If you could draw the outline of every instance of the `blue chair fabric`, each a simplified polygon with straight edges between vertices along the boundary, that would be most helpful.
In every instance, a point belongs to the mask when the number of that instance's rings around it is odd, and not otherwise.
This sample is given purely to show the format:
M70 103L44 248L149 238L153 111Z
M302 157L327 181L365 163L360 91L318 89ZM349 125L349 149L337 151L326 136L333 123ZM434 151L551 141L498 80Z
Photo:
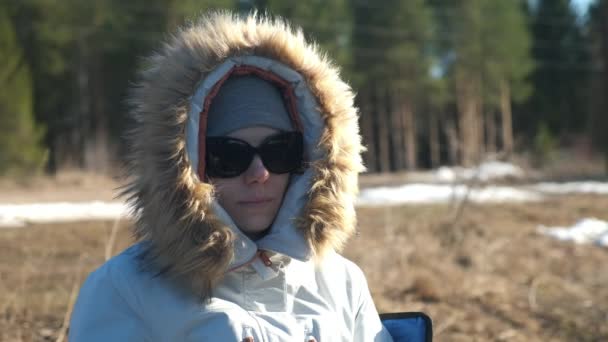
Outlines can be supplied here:
M421 312L402 312L400 313L388 313L380 314L380 317L383 324L387 329L395 342L432 342L432 322L429 316Z

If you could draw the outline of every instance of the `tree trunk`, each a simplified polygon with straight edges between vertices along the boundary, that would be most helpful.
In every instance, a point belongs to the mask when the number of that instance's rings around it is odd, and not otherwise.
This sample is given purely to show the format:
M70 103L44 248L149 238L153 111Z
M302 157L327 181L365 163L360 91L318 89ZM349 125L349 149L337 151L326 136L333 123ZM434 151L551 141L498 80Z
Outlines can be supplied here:
M603 71L604 81L604 90L606 93L605 99L608 98L608 1L602 1L601 4L601 31L603 62L604 67ZM603 143L605 163L605 172L608 176L608 135L603 134ZM608 120L605 115L603 118L604 129L608 131ZM604 100L606 104L608 100Z
M402 111L405 130L404 132L405 136L406 167L407 170L415 170L417 167L417 157L416 134L417 132L415 119L412 106L411 101L405 100L402 106Z
M485 151L489 153L496 153L497 150L496 145L497 139L496 120L496 116L494 115L494 111L489 111L485 119L486 133L486 146Z
M388 119L386 108L386 92L380 87L375 87L375 100L377 129L378 159L379 157L378 171L383 172L390 172L390 160L389 139L391 132L389 127L390 123Z
M73 151L78 167L82 169L85 165L84 155L85 151L86 138L89 132L91 109L91 100L89 84L90 81L88 44L86 38L81 36L78 42L79 55L77 80L79 103L77 115L76 126L72 128L72 133L75 151Z
M429 114L429 140L430 156L431 168L435 168L439 167L440 163L440 143L439 138L438 123L437 114L435 110L431 110Z
M460 145L460 153L459 164L467 166L472 162L472 155L471 147L472 131L471 127L473 123L471 121L471 114L472 110L470 107L470 97L467 93L467 86L462 84L462 80L457 86L457 103L459 122L458 128Z
M502 150L505 154L508 159L513 152L514 145L513 141L512 118L512 112L511 101L510 88L508 82L504 79L501 85L500 101L502 130Z
M458 136L458 131L456 127L456 120L446 115L442 127L444 128L445 134L447 138L448 144L448 149L449 165L455 165L460 163L459 155L461 155L461 151L462 149L461 145L461 141Z
M397 90L393 90L390 94L392 104L390 113L392 125L391 126L390 137L392 144L392 155L394 163L394 170L400 170L405 168L405 156L406 152L404 144L404 138L406 135L405 128L406 130L406 125L404 121L403 112L402 99L403 95Z
M90 58L91 74L89 85L91 90L90 93L95 95L91 97L91 119L89 128L90 132L85 139L84 161L86 170L94 172L103 173L107 174L111 166L111 158L107 116L105 112L105 99L102 68L101 61L98 53L92 53Z
M471 166L477 162L480 158L480 154L482 141L481 126L482 121L479 112L480 105L478 88L480 83L474 78L461 75L457 80L456 86L457 98L457 105L459 117L459 128L461 148L461 159L460 161L463 166Z
M485 116L483 115L484 107L483 109L481 90L481 84L477 83L475 89L475 93L473 100L475 104L476 111L474 112L475 116L474 117L476 122L475 135L476 139L474 145L474 159L473 163L476 164L480 162L481 158L485 152L485 137L484 133L485 121Z
M363 143L367 150L363 155L363 159L368 171L372 172L376 171L376 143L374 136L373 116L371 102L370 89L368 88L361 91L359 99L360 107L360 124Z

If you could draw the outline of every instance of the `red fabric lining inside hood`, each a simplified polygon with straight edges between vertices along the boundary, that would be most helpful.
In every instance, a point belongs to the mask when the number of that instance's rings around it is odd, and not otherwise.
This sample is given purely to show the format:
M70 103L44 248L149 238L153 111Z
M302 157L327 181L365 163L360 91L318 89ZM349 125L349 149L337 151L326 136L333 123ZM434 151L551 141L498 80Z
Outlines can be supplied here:
M205 98L202 110L200 113L198 137L198 175L200 180L206 180L205 171L206 135L208 114L211 103L225 81L232 76L254 75L272 83L278 87L281 91L291 120L297 131L302 132L302 125L297 108L296 96L293 87L289 82L269 71L250 65L235 66L224 75L214 86Z

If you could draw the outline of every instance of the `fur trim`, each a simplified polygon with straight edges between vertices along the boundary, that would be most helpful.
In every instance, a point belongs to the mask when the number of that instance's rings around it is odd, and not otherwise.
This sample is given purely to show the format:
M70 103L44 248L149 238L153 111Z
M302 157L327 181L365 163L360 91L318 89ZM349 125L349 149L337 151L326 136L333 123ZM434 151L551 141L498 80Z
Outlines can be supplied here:
M142 258L162 273L181 280L182 284L202 298L209 298L212 290L222 278L233 256L233 234L212 211L213 186L199 181L192 169L185 148L185 126L188 110L188 98L193 94L198 82L226 58L241 55L257 55L277 60L298 72L306 79L313 95L317 98L325 125L319 146L327 155L313 164L314 175L309 194L309 200L297 222L318 259L330 250L340 250L355 230L354 200L358 190L357 176L363 169L360 156L362 151L353 92L340 78L337 68L312 44L307 43L302 32L291 28L283 20L274 20L254 14L244 18L222 12L206 14L195 23L179 31L155 54L147 60L149 67L141 72L129 98L136 125L130 135L130 156L127 170L131 180L122 190L135 210L137 219L133 229L136 238L146 241L150 246Z

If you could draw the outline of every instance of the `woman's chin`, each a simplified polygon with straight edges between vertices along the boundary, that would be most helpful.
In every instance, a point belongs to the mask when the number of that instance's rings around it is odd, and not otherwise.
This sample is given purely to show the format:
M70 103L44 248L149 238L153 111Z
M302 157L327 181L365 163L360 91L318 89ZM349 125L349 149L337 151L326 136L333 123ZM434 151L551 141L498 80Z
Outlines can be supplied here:
M269 223L268 225L262 226L256 226L250 227L240 228L243 233L252 240L257 240L263 237L268 233L269 229Z

